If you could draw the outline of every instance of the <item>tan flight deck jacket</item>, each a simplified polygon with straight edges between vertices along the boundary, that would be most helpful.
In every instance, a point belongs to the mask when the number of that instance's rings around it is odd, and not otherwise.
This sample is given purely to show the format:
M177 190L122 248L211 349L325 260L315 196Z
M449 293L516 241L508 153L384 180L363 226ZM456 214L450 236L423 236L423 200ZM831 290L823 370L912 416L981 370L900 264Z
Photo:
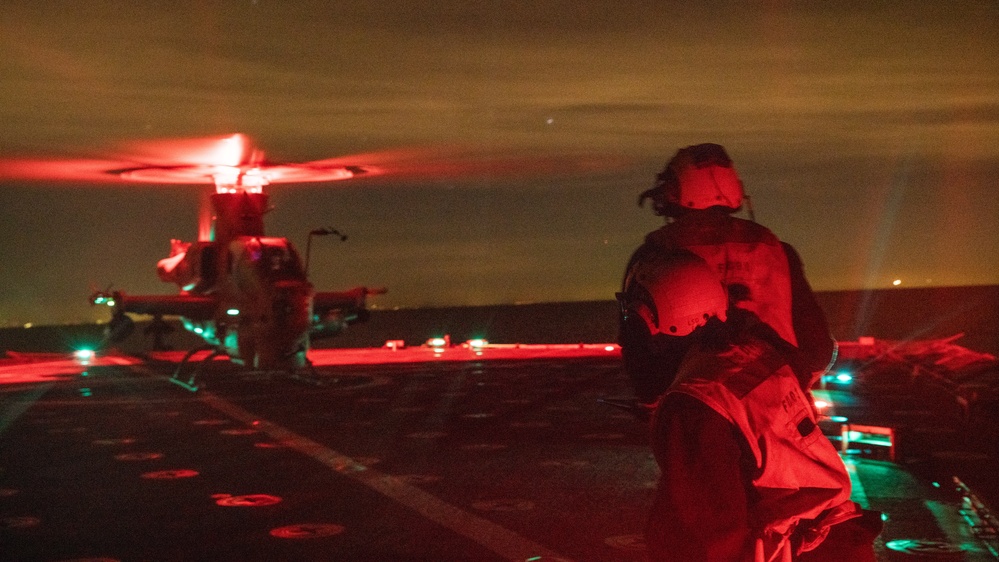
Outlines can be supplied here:
M812 404L792 371L770 344L751 338L746 344L734 345L719 353L696 348L686 358L675 381L660 402L653 420L653 448L663 473L646 534L652 560L788 562L798 553L816 547L832 524L860 516L859 506L850 501L851 485L845 465L818 426Z

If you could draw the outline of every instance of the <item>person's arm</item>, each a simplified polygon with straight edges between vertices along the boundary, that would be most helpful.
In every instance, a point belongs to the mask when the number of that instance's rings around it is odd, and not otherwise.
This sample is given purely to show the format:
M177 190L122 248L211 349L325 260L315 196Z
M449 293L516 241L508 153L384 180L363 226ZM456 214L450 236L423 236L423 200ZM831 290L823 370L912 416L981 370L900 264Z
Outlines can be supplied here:
M624 369L630 380L638 402L645 405L653 404L672 382L675 376L680 356L675 356L668 350L661 349L662 345L657 345L644 321L636 315L626 314L625 303L620 299L628 299L625 295L627 279L633 268L643 260L651 259L656 251L650 244L645 243L634 252L630 259L623 278L621 292L618 297L621 308L619 316L618 342L621 348Z
M689 346L689 342L679 338L672 338L668 336L652 336L643 320L636 316L632 316L626 321L622 321L619 339L624 369L630 380L637 400L643 404L650 405L657 401L675 379L679 366Z
M802 369L810 375L823 371L834 357L836 342L830 331L826 316L818 302L805 276L802 260L796 250L790 244L782 243L788 260L791 280L792 306L792 322L803 362ZM808 390L815 381L810 379L800 381L804 389Z
M653 448L662 473L646 531L650 560L657 562L705 562L753 560L754 540L748 522L748 501L744 467L745 457L734 427L726 420L701 402L688 395L675 393L666 396L657 411L653 429Z

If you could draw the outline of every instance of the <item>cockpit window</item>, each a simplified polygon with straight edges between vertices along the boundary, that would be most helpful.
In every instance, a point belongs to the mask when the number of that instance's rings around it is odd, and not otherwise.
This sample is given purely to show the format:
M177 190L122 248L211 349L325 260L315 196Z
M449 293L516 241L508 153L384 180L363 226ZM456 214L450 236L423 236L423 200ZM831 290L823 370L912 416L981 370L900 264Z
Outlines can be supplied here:
M259 240L247 247L249 257L261 275L274 280L304 280L304 272L297 254L292 247L282 240Z

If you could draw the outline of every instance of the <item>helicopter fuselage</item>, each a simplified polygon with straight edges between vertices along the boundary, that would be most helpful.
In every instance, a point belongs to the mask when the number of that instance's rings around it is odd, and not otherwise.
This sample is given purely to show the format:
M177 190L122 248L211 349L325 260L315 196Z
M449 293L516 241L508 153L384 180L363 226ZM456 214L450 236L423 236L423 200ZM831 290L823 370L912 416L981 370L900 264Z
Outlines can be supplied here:
M185 328L199 336L219 354L224 354L234 362L254 369L294 371L306 366L310 337L326 337L336 334L349 324L366 318L365 295L381 292L359 287L347 291L315 293L293 244L286 238L264 236L262 217L267 208L267 196L259 192L236 191L212 194L211 201L215 214L210 239L194 242L171 241L171 255L158 262L157 271L162 281L177 284L181 294L173 296L128 296L121 292L96 294L93 302L111 305L114 310L110 332L127 333L130 322L123 313L179 316Z
M216 304L210 318L180 316L184 326L229 356L233 361L256 369L269 370L297 369L304 366L312 320L313 287L307 280L294 247L284 238L240 236L223 248L214 243L200 243L188 249L181 264L188 260L194 265L200 264L206 275L178 277L175 281L189 287L184 294L212 296ZM221 262L225 271L212 271L216 262ZM197 271L196 267L189 265L181 270Z

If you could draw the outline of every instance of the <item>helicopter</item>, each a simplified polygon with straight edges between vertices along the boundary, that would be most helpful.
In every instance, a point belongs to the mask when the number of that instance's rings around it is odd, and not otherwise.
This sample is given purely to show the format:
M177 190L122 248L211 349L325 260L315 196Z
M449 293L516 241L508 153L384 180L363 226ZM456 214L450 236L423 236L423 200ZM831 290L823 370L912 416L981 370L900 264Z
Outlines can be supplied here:
M197 369L186 381L179 375L200 351L211 351L202 363L220 356L249 369L298 375L304 369L317 376L307 356L312 340L330 337L369 317L366 298L387 292L384 288L354 287L344 291L316 291L308 279L308 245L304 262L288 238L265 235L264 216L270 209L265 186L282 183L330 182L384 176L421 181L479 178L569 177L623 167L627 161L617 156L585 154L542 154L491 147L442 146L425 148L407 147L298 163L270 163L243 133L220 137L137 141L107 157L58 159L0 157L0 179L130 184L137 183L205 185L197 241L171 240L169 255L156 263L160 280L177 286L177 295L133 295L121 290L91 290L90 304L109 307L111 315L106 331L107 342L119 342L134 332L135 322L130 315L153 316L152 330L168 328L162 317L178 317L184 327L204 341L204 345L190 350L178 364L171 380L194 391ZM343 240L347 237L334 228L313 229L308 236L334 234Z
M384 288L355 287L345 291L315 291L299 253L288 238L265 235L264 216L270 209L264 187L273 183L337 181L377 172L377 168L316 162L300 164L274 164L264 161L262 152L251 148L245 135L237 134L231 137L174 142L169 160L146 162L105 171L127 182L211 184L215 188L209 195L210 215L203 209L198 241L171 240L170 254L156 263L160 280L178 285L177 295L132 295L120 290L95 291L90 297L91 304L107 306L112 311L105 335L110 342L122 341L135 329L131 314L154 316L154 322L162 322L162 316L178 316L185 329L199 336L206 345L189 350L170 380L192 391L196 390L197 368L186 381L181 376L182 368L200 351L212 351L203 361L222 356L237 364L257 371L297 373L305 369L316 375L307 355L312 340L336 335L349 325L367 320L366 297L387 292ZM347 237L335 229L319 229L309 232L309 243L313 235L337 234L344 241Z

